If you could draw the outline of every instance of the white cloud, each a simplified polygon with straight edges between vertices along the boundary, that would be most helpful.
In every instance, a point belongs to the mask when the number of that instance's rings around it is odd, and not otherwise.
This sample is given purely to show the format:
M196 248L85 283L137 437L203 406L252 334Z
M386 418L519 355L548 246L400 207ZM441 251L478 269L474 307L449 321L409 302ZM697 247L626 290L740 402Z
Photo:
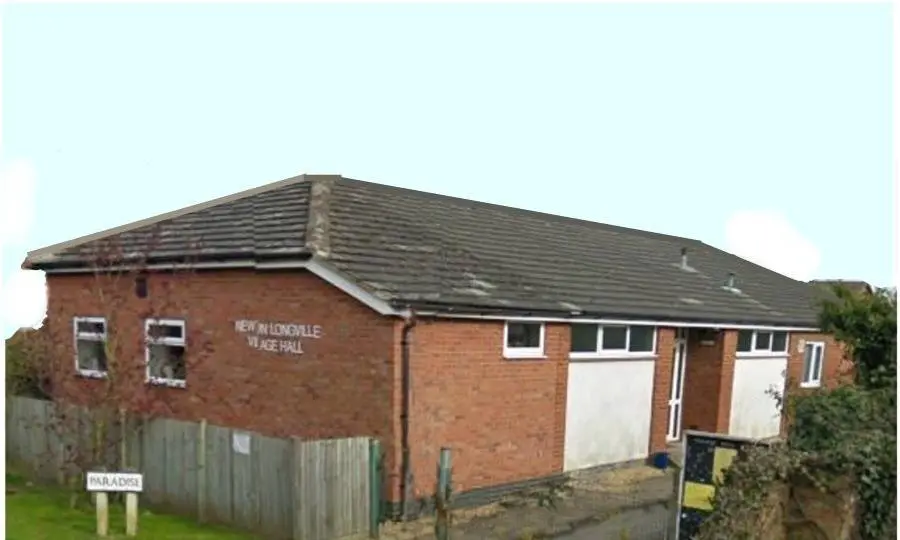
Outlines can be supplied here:
M24 258L34 220L36 173L33 167L27 160L16 160L0 165L0 241L3 252L3 267L0 271L0 322L5 339L22 327L39 328L46 312L47 298L44 273L40 271L24 271L17 267Z
M4 274L2 285L0 289L0 319L3 328L4 338L8 338L18 329L24 327L39 328L46 314L47 303L46 286L44 272L25 270L19 270L11 275Z
M798 280L805 281L812 279L819 267L821 259L820 251L812 242L805 237L780 213L767 211L740 211L732 214L726 225L726 239L728 251L755 263Z

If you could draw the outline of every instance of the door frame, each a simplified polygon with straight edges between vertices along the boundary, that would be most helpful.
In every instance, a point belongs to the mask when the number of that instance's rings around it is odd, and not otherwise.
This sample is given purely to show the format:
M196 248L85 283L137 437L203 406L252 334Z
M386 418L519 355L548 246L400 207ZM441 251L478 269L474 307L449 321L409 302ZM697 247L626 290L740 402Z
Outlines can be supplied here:
M672 366L670 384L670 392L667 411L667 423L666 442L680 441L683 433L684 385L685 364L687 360L688 342L688 330L684 328L677 328L673 348ZM673 415L673 410L677 405L677 414Z

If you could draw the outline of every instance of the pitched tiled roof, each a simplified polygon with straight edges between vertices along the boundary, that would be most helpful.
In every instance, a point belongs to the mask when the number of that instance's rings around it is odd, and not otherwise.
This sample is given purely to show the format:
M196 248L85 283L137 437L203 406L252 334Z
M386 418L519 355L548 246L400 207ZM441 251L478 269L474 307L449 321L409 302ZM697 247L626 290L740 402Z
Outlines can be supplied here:
M89 255L98 244L114 238L124 253L148 252L157 261L192 255L206 261L317 257L370 293L393 304L424 309L565 316L643 318L754 324L816 326L815 287L781 275L699 241L332 176L302 176L184 210L30 253L23 266L46 269L90 263ZM732 272L736 291L722 287ZM682 250L687 249L687 268L682 268Z

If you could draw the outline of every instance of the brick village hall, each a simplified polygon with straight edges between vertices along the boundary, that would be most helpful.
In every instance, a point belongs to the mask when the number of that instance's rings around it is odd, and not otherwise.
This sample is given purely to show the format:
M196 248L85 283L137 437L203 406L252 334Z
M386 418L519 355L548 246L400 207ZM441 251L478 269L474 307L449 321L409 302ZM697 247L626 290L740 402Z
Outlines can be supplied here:
M47 272L49 324L70 328L71 378L75 394L89 391L107 369L102 347L89 347L111 329L141 339L151 326L164 329L165 343L151 351L134 348L132 361L146 364L146 377L133 391L161 392L176 418L198 420L273 436L311 438L374 436L385 448L386 498L391 501L433 494L435 464L442 445L453 448L456 492L512 485L579 469L645 459L693 429L756 437L778 436L782 419L768 389L784 390L786 378L802 388L835 383L843 356L840 346L816 328L816 289L698 241L332 176L303 175L28 253L23 267ZM125 263L137 253L146 264L146 290L126 296L130 308L112 320L91 288L96 249L117 245ZM142 321L140 306L164 288L180 300L170 311ZM193 368L191 342L199 335L212 341L210 358ZM196 271L189 283L173 278L172 266L189 258ZM147 248L150 230L157 241Z

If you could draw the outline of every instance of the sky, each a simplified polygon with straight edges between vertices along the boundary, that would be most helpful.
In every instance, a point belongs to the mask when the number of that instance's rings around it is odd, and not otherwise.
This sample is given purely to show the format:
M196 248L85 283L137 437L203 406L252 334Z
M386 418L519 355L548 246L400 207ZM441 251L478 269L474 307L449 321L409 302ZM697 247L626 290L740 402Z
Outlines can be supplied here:
M0 305L4 335L41 321L46 308L44 274L18 269L27 251L302 173L327 173L693 238L727 250L796 279L831 278L862 279L879 286L894 286L891 5L865 4L749 4L389 5L27 5L0 5L2 57Z

